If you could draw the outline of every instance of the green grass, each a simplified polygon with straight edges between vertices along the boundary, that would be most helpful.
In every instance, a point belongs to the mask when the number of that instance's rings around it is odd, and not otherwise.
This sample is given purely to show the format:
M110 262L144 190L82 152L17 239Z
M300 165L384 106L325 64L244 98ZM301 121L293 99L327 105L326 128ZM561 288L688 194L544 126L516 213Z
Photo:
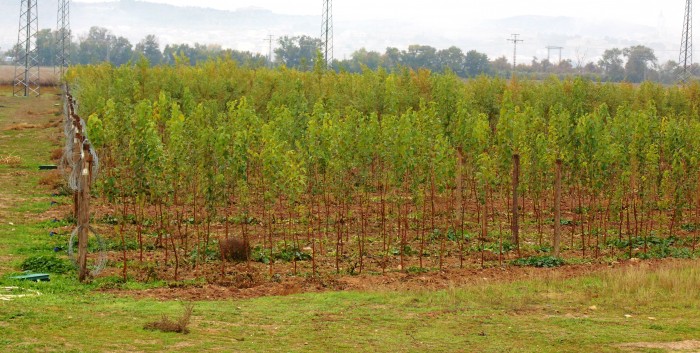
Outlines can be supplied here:
M700 303L700 262L691 260L672 261L656 269L643 264L623 269L614 269L591 276L569 279L554 274L538 279L499 283L483 283L437 291L385 291L312 293L242 300L196 302L189 335L148 331L142 327L166 315L176 319L183 310L182 302L119 297L98 290L115 286L115 277L101 278L86 286L78 283L74 272L53 276L49 283L16 282L10 279L27 256L50 255L56 239L49 238L48 232L57 226L45 212L51 210L51 200L68 203L65 198L51 198L46 189L36 186L41 174L34 166L45 163L52 145L47 140L60 129L30 129L21 133L2 131L2 127L13 122L13 114L23 109L22 104L35 104L32 100L15 100L2 96L4 108L0 109L0 151L10 151L24 160L20 167L0 167L0 180L11 183L0 190L0 260L0 287L15 286L40 291L41 295L0 302L0 352L217 352L350 352L365 351L388 352L598 352L663 351L658 349L626 348L619 345L628 342L668 342L697 339L700 335L700 317L696 314ZM165 285L161 283L142 284L131 282L119 285L126 289L142 290ZM51 102L39 102L51 107Z
M145 323L158 320L164 313L175 318L182 310L182 303L120 298L92 291L98 284L82 286L71 277L56 276L52 282L35 284L0 281L4 285L19 285L41 291L43 295L0 304L0 323L7 352L44 351L95 351L126 350L151 352L252 351L375 351L384 352L408 351L552 352L575 351L617 352L621 343L687 340L700 335L700 319L696 317L700 299L697 289L700 277L696 262L680 262L660 269L634 268L615 270L596 276L565 280L555 278L533 281L480 285L469 288L451 288L441 291L405 292L339 292L216 302L196 302L190 335L168 334L143 330Z

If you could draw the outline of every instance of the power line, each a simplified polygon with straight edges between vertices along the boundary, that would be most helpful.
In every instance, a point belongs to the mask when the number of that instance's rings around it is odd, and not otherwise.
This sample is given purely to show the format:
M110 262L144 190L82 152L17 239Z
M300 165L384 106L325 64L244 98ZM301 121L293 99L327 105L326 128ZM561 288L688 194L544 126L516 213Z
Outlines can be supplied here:
M685 82L690 78L691 74L689 70L692 65L692 0L686 0L685 12L684 19L683 30L679 60L679 65L683 68L678 81Z
M517 46L519 42L524 42L524 40L518 39L519 35L520 34L511 34L511 38L506 40L512 42L514 47L513 54L513 71L515 71L517 65L516 64L517 50Z
M15 77L14 82L13 95L29 96L30 93L37 96L40 94L39 81L39 73L37 43L38 25L38 8L37 4L38 0L22 0L21 3L17 46L15 52Z
M333 30L332 7L332 0L323 0L322 20L321 41L324 59L327 67L329 67L333 60Z

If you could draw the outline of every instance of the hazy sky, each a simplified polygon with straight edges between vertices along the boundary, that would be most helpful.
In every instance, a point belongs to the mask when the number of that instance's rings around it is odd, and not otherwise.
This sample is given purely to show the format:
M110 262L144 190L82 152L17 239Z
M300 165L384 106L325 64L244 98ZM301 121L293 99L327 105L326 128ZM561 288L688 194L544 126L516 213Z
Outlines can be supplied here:
M457 21L500 18L523 15L572 16L593 19L619 19L626 22L656 26L661 25L676 28L680 31L685 2L681 0L583 0L579 1L561 0L506 0L484 1L469 0L465 1L445 0L417 1L393 0L335 0L333 4L333 14L337 21L347 20L395 18L440 26L450 21ZM323 2L320 0L236 0L232 1L212 0L149 0L155 2L184 6L192 5L231 10L247 7L262 7L282 14L320 15ZM97 2L106 0L78 0L88 2Z

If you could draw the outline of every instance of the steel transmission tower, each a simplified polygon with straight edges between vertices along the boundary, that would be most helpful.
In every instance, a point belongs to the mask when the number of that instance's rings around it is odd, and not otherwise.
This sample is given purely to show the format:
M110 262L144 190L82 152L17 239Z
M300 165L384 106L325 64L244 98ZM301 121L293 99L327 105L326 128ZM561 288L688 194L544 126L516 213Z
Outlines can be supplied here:
M15 75L13 93L15 95L29 96L31 94L39 95L39 69L38 62L37 43L36 39L38 31L38 13L37 0L21 0L18 40L15 52Z
M517 46L519 42L523 42L523 40L519 39L518 40L519 34L511 34L512 38L506 40L512 42L514 46L513 61L513 69L514 73L516 69Z
M546 48L548 51L547 60L551 63L550 59L551 51L554 50L558 50L559 54L559 59L558 63L561 64L562 56L562 51L564 48L560 46L547 46Z
M71 35L70 20L70 0L58 0L57 27L57 52L55 65L59 74L59 81L62 80L66 69L70 64Z
M321 42L324 59L327 67L331 66L333 59L333 30L332 7L332 0L324 0L323 3L322 19Z
M691 77L690 69L692 62L692 0L686 0L685 14L684 19L683 30L680 53L679 61L682 71L680 74L679 80L683 82L687 81Z
M274 36L272 35L268 35L268 37L263 41L267 41L269 46L268 57L268 65L271 69L272 68L274 67L272 59L273 50L272 46L273 47Z

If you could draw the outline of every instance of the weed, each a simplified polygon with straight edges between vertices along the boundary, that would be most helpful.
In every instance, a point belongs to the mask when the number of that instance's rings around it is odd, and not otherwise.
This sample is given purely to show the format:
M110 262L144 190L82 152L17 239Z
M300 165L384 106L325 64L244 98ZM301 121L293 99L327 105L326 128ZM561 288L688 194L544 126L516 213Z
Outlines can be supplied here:
M159 321L148 323L144 325L144 329L154 331L169 332L187 334L190 332L188 326L190 322L194 306L194 303L185 303L184 306L184 310L182 316L176 321L172 321L168 316L164 314Z
M533 257L521 258L514 261L513 260L513 264L517 266L528 266L542 268L549 268L558 267L564 265L564 260L560 258L551 256L531 256Z
M0 157L0 165L3 165L11 167L18 167L21 165L22 161L21 157L12 155L6 155L8 156L4 156Z
M53 255L47 256L39 255L41 256L33 256L24 260L20 266L22 270L26 271L41 272L47 272L59 274L67 273L73 269L73 266L67 261Z

